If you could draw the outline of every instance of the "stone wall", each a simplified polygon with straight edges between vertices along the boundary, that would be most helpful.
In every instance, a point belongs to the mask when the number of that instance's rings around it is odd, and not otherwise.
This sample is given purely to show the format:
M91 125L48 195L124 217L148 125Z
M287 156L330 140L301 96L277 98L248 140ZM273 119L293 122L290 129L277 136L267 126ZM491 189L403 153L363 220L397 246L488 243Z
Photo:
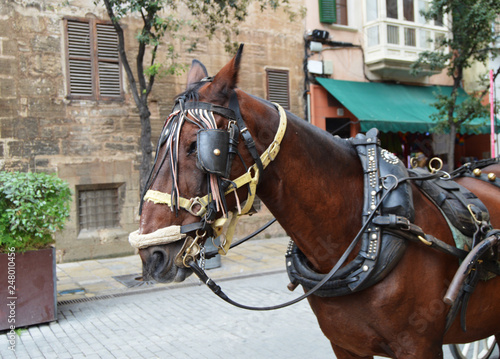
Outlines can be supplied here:
M139 179L138 167L140 156L139 139L141 125L124 76L124 98L118 101L68 100L64 17L108 19L103 7L94 5L94 0L76 0L64 5L60 1L50 0L34 2L22 0L11 0L0 3L0 170L52 172L69 182L74 193L70 219L65 230L57 234L56 243L59 262L120 255L134 253L127 240L128 233L138 227ZM262 14L253 7L248 23L243 25L238 40L246 44L242 65L240 87L248 92L266 98L265 67L290 70L291 110L301 116L303 104L301 94L302 85L303 23L300 19L291 24L280 10L272 14ZM83 186L118 184L119 227L81 232L78 223L78 190ZM154 144L173 103L174 96L185 89L186 75L158 78L150 98ZM212 76L232 57L223 51L223 44L216 39L200 43L198 50L181 58L187 64L195 57L203 61ZM126 19L125 33L129 58L133 59L136 46L135 34L139 24L138 19ZM269 214L263 214L260 222L257 215L247 223L265 222ZM292 1L292 6L298 6L302 1ZM158 57L166 56L163 49Z

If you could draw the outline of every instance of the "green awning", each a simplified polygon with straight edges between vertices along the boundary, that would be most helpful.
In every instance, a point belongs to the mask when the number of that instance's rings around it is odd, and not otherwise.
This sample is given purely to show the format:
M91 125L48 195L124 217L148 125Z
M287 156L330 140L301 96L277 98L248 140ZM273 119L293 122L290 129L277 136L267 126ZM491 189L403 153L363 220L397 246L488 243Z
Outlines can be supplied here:
M383 132L432 132L436 124L430 116L438 110L431 105L436 101L435 94L451 94L451 86L414 86L379 83L345 81L321 78L315 79L360 121L361 131L365 132L374 127ZM476 119L471 122L472 125L478 125L472 133L490 133L489 119ZM460 88L457 103L462 102L468 95Z

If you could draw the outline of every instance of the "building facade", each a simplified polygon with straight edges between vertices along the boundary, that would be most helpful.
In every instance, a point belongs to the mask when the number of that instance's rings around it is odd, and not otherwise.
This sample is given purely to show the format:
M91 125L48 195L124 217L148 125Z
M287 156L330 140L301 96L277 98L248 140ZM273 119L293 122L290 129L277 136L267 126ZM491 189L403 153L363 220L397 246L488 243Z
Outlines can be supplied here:
M428 157L438 155L446 160L447 136L432 135L433 125L430 116L435 110L431 105L435 100L433 93L440 92L446 94L452 83L445 70L438 72L424 69L417 78L410 74L410 67L421 52L434 49L436 41L449 35L449 18L427 21L419 12L429 8L431 0L307 0L308 11L306 19L306 56L304 60L309 84L306 89L308 93L308 117L311 123L332 133L347 137L366 131L371 127L379 127L383 146L396 153L406 162L410 156L421 153ZM481 159L489 154L486 135L478 136L462 134L456 152L456 157L472 157Z
M90 0L59 1L51 0L32 2L13 0L0 4L0 170L52 172L69 183L74 193L70 217L65 230L55 236L59 262L120 255L134 253L128 242L128 234L138 228L140 137L139 117L118 55L116 34L103 7ZM271 13L261 13L258 7L250 7L248 21L242 25L237 40L246 44L241 66L240 87L249 93L280 102L294 112L302 111L302 38L303 20L289 21L287 14L279 9ZM176 95L185 89L186 74L179 76L166 76L157 79L150 97L151 120L154 146ZM196 51L187 53L187 44L177 43L181 62L189 64L194 57L203 62L212 76L232 58L224 49L224 44L216 37L210 41L202 37ZM127 57L134 60L137 50L137 35L141 19L130 17L123 20ZM167 59L167 49L160 46L159 59ZM300 8L302 1L291 1L292 8Z

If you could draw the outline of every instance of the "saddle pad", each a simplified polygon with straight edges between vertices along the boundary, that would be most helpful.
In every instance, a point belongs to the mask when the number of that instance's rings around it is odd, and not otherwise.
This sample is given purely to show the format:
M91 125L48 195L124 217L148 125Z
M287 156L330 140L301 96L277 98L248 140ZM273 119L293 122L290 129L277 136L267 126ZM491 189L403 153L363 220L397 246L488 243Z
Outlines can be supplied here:
M481 221L489 221L489 214L486 207L479 198L467 189L454 181L437 178L437 179L421 181L415 181L415 183L441 210L445 215L450 223L464 235L468 237L472 237L476 230L476 225L468 206L471 205L475 212L475 214ZM429 172L423 169L414 169L409 171L410 175L413 176L429 174Z

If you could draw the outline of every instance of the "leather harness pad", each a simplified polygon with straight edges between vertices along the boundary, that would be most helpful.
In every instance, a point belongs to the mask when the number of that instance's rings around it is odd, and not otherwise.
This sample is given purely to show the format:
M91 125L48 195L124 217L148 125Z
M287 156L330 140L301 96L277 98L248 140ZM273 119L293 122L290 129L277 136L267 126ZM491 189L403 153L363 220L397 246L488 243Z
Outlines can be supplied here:
M467 237L472 237L476 230L476 226L469 210L466 206L471 205L479 219L483 221L489 221L490 217L487 208L477 196L464 187L453 181L437 178L437 179L422 181L415 181L415 183L441 210L451 224ZM421 169L410 170L410 174L414 176L419 175L425 175L429 173L425 170Z
M357 256L343 267L314 294L324 297L342 296L368 288L383 279L394 267L399 261L407 246L407 241L390 233L384 231L372 222L362 237L361 247ZM365 135L359 134L356 138L351 140L357 151L363 167L365 180L364 193L363 224L371 210L379 201L385 191L383 177L387 176L388 185L395 180L392 176L399 178L407 177L408 173L402 162L389 152L379 147L378 130L373 129ZM287 252L287 269L290 280L294 283L298 283L308 290L315 286L324 276L310 267L304 254L293 244L289 248ZM392 215L403 216L413 222L414 212L411 187L407 182L399 184L385 199L381 207L382 216Z
M229 132L225 130L209 129L203 129L198 131L197 136L197 166L203 171L227 178L228 176L227 169L229 142Z

